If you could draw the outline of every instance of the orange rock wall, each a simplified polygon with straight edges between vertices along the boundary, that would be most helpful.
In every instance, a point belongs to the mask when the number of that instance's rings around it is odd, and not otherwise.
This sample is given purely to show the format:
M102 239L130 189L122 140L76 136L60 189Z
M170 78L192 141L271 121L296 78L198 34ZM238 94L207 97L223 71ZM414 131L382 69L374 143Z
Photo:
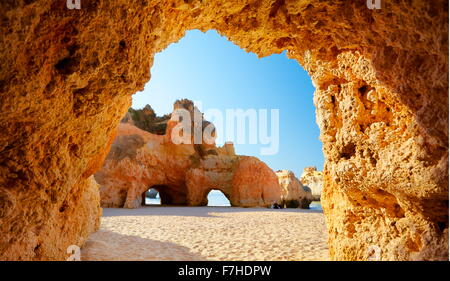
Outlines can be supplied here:
M267 206L280 201L280 188L275 174L265 163L254 157L241 156L235 155L230 144L223 147L217 148L213 145L208 145L210 154L200 156L192 144L174 144L171 139L171 130L176 122L170 121L165 135L155 135L142 130L128 123L119 123L117 136L106 159L102 168L94 176L100 187L101 207L130 208L139 208L142 204L142 196L149 188L155 188L160 193L161 203L165 205L177 205L200 206L207 205L207 195L213 189L221 190L229 200L231 205L244 207Z
M0 1L0 132L0 259L65 259L65 245L80 243L96 226L98 213L95 200L85 202L82 198L89 188L88 180L108 148L118 122L130 106L131 96L148 82L154 55L182 37L190 29L215 29L245 50L264 56L285 50L309 72L316 87L315 102L325 157L323 202L329 233L330 254L333 259L368 259L370 245L381 247L381 259L448 259L448 1L401 1L385 0L380 10L368 10L366 1L272 0L193 1L82 0L82 10L67 10L65 1L54 0ZM59 236L63 229L70 233ZM82 213L73 218L75 210Z
M301 181L296 178L294 173L289 170L280 170L276 172L281 190L281 194L282 204L287 207L297 207L308 208L313 199L312 193L310 188L303 185Z

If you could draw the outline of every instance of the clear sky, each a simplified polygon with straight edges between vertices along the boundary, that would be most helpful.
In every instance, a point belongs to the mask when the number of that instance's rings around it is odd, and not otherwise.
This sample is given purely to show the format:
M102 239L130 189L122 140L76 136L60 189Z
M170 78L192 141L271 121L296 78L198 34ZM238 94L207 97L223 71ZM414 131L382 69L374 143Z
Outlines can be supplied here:
M225 115L227 109L267 109L269 124L271 119L270 109L279 109L279 146L278 153L271 155L261 155L260 148L269 146L259 142L255 144L238 144L234 140L236 153L244 155L256 156L267 164L274 170L289 169L299 176L304 167L316 166L319 170L323 169L322 145L319 139L319 130L315 120L315 109L313 103L314 88L307 72L294 60L288 59L284 53L263 58L259 58L253 53L246 52L213 30L203 33L197 30L191 30L178 42L171 45L161 53L156 54L154 64L151 69L151 80L145 87L144 91L136 93L133 97L133 108L140 109L149 103L157 114L161 115L172 112L174 100L186 98L201 103L203 113L209 109L218 109ZM207 120L214 122L205 116Z

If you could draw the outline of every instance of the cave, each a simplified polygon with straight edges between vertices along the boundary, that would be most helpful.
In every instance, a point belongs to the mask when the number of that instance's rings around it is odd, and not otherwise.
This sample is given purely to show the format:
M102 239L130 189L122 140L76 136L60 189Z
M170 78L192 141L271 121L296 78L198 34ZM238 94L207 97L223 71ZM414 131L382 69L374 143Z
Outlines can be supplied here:
M161 201L160 192L155 188L157 187L153 186L152 187L141 195L142 199L141 206L148 206L157 205L161 205Z
M183 189L177 187L164 185L152 185L151 188L141 194L141 206L158 205L186 205L186 195ZM154 203L148 204L146 202L146 193L151 190L155 190L158 194L154 196L159 196L160 202L159 204Z
M186 199L186 195L183 189L177 187L164 185L152 185L151 188L141 194L141 206L158 205L185 205ZM147 192L153 190L157 192L154 198L158 198L159 196L160 203L158 204L155 203L147 204L145 198L147 196Z
M227 195L220 190L218 189L211 189L207 194L206 198L207 202L207 206L218 206L222 207L227 206L231 206L230 200Z
M90 233L98 229L100 213L98 187L92 175L100 168L114 138L117 124L131 105L131 95L142 89L149 79L153 56L181 38L187 30L196 29L206 31L213 28L245 50L264 56L285 51L309 72L316 88L314 100L325 158L323 208L326 216L331 258L335 260L363 260L368 258L368 250L373 245L380 247L382 260L448 260L448 1L383 1L382 9L370 9L364 1L298 1L294 0L254 1L82 1L81 9L68 10L65 1L39 0L35 1L1 1L0 103L0 260L64 260L68 245L82 245Z
M186 203L186 190L183 188L181 188L173 186L154 186L154 187L159 189L160 196L161 200L161 205L185 205Z

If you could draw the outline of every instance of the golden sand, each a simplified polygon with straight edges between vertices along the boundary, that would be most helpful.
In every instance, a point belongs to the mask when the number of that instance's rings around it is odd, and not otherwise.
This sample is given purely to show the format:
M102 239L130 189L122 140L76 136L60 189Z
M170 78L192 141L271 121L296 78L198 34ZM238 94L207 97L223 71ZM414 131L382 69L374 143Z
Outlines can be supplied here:
M100 230L91 235L82 249L82 260L328 260L328 248L326 242L327 237L323 212L316 210L288 209L277 210L258 208L202 207L155 207L151 206L137 209L122 209L104 208Z

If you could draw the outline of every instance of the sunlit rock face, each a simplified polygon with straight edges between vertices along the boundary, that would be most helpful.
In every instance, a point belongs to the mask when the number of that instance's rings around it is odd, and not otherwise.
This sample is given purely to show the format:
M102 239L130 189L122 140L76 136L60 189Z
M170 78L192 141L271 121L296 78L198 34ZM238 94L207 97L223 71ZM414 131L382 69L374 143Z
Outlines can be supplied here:
M150 105L147 104L143 109L136 110L132 108L130 108L124 117L121 121L121 123L128 123L153 134L164 135L167 127L167 123L170 119L170 115L168 114L160 117L156 115L156 114Z
M142 194L152 187L158 186L154 188L160 193L161 203L166 204L184 204L186 195L184 180L185 171L190 165L189 156L196 153L192 146L183 145L175 146L166 137L149 133L129 124L121 123L118 128L118 133L102 168L94 176L100 185L101 207L115 207L138 208L142 202ZM166 185L167 188L161 189L161 185Z
M124 117L118 127L118 132L103 166L94 176L100 185L101 207L114 207L137 208L142 205L147 189L154 188L159 192L162 204L169 205L177 205L200 206L207 205L207 195L213 189L221 190L230 201L230 205L244 207L267 206L280 201L280 188L274 172L264 163L254 157L240 156L235 154L232 143L227 143L222 147L217 148L214 144L176 144L172 139L173 130L180 124L174 115L177 109L182 108L186 109L189 115L195 112L202 115L190 100L181 100L174 103L174 110L167 124L167 132L163 135L156 135L140 129L133 125L134 121ZM212 124L205 120L199 120L200 125ZM154 117L149 120L141 120L141 123L150 124ZM150 131L152 126L147 126Z
M244 207L263 206L269 206L275 203L280 204L281 192L276 174L263 162L254 157L244 156L245 157L240 156L232 180L232 189L235 200L239 202L239 205Z
M321 171L317 171L317 167L307 167L303 170L300 181L303 185L308 186L311 190L312 195L312 199L316 201L320 200L322 194L323 186L323 174Z
M55 0L1 1L0 106L0 251L1 259L65 259L67 245L80 243L96 226L97 202L81 200L90 190L89 177L100 168L113 140L117 125L130 106L132 94L141 89L150 77L149 70L155 54L178 40L190 29L215 29L245 50L264 56L287 50L289 57L297 60L310 74L316 89L314 99L325 159L322 201L327 221L331 259L340 260L364 260L370 257L372 245L380 248L380 259L387 260L448 259L448 1L382 1L382 9L368 9L365 1L277 1L127 1L82 1L81 10L68 10L65 1ZM84 215L75 215L83 209Z
M281 170L276 172L280 186L281 190L281 198L282 204L289 208L294 208L299 207L304 208L308 208L313 198L312 193L310 189L304 187L302 183L297 179L292 171L286 170Z

